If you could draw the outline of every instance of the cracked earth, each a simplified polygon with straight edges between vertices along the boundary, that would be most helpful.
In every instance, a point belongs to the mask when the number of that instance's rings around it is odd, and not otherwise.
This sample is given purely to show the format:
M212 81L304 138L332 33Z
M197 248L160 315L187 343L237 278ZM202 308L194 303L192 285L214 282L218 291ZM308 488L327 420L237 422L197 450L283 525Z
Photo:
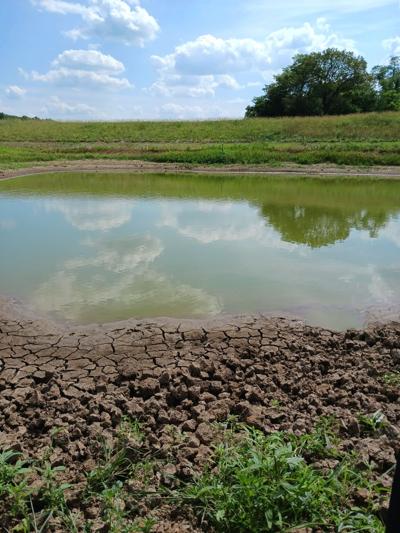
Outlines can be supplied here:
M68 480L83 484L85 473L93 467L92 443L99 434L113 440L118 425L124 416L140 420L152 446L162 456L173 451L177 462L172 466L178 477L187 478L208 459L214 435L212 422L225 420L232 415L266 432L289 431L300 434L309 431L321 416L334 416L339 422L344 446L357 452L361 459L373 464L383 483L390 484L395 455L399 447L399 384L387 382L386 376L400 371L400 323L393 322L357 331L337 332L309 326L298 320L252 316L207 321L131 320L106 325L73 327L53 323L26 313L12 301L1 299L0 304L0 447L17 449L32 458L39 457L44 447L50 444L52 430L57 427L68 430L53 451L54 461L69 465ZM376 435L366 434L360 423L360 415L369 415L377 411L383 412L386 422L384 430ZM186 437L177 444L171 441L169 430L173 426ZM176 531L186 531L182 523ZM173 531L172 526L160 530Z

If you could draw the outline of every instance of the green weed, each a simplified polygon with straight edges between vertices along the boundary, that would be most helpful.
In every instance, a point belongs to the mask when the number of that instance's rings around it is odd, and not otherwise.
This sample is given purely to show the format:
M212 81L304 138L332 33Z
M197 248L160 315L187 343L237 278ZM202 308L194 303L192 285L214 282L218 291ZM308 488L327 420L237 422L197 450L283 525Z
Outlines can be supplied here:
M381 381L386 384L392 386L400 386L400 372L396 371L392 371L394 372L389 372L384 374L381 378Z
M384 532L383 525L374 513L373 504L367 509L359 509L348 500L355 487L369 485L368 479L357 472L350 456L341 456L336 466L326 474L306 462L305 453L317 452L321 457L338 453L324 433L323 428L312 434L301 437L288 436L278 433L266 436L260 431L248 428L238 427L216 449L215 463L209 471L202 474L193 483L186 486L182 495L182 500L193 507L205 528L212 527L217 531L240 532L283 532L305 527L317 527L324 530ZM238 440L237 431L241 432Z
M360 424L365 431L369 433L375 434L381 432L387 425L387 420L383 412L379 410L374 413L369 415L359 415L358 419Z

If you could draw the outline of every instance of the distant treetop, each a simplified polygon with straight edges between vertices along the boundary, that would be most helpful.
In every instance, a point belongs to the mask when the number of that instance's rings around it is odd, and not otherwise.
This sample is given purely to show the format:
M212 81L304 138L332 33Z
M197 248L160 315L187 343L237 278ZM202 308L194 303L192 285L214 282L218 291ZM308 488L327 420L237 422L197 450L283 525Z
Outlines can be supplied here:
M400 110L400 57L392 57L388 66L375 66L370 74L367 70L367 64L364 58L352 52L329 48L323 51L296 55L292 64L274 77L274 81L264 87L264 94L253 99L253 104L246 107L246 117L333 115L383 110Z
M0 112L0 120L7 120L11 119L22 120L42 120L38 118L40 117L29 117L25 115L24 115L20 117L19 116L9 115L3 112Z

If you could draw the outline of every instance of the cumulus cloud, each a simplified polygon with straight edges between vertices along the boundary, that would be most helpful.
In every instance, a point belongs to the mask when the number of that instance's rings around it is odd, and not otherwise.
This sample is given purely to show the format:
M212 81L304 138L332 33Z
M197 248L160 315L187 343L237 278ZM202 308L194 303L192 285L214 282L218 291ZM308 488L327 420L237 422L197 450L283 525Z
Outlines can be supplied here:
M62 269L54 274L36 290L33 299L36 306L43 311L56 313L66 318L83 322L110 320L135 316L197 316L215 314L221 310L217 298L200 289L174 281L164 274L156 271L153 265L164 249L160 239L147 235L134 235L119 239L109 240L99 239L87 244L95 252L87 258L77 258L66 261ZM96 275L92 275L95 268Z
M67 222L76 228L82 231L105 231L119 227L129 222L131 218L133 206L132 201L121 200L117 199L110 199L106 201L91 199L79 200L66 202L62 200L49 200L45 205L45 209L49 212L58 212L64 215Z
M124 64L110 55L104 54L96 50L77 50L67 50L59 54L56 59L52 62L52 68L46 73L42 74L35 71L27 73L20 69L20 71L25 77L34 81L53 84L61 86L84 87L101 87L105 89L118 90L132 88L133 86L127 79L119 76L125 69Z
M260 246L288 251L296 251L304 253L300 246L290 243L284 242L278 233L273 228L266 226L264 221L253 208L245 204L238 204L227 202L203 201L199 202L189 202L184 206L173 204L166 206L162 211L162 216L159 226L175 229L182 236L193 239L202 244L206 245L218 242L256 241Z
M189 75L185 76L168 73L164 75L151 86L150 92L169 97L179 96L202 97L213 96L217 88L223 87L233 89L239 89L240 85L231 75L207 75L201 76Z
M65 102L56 96L50 98L50 101L42 108L42 112L45 116L49 115L71 117L94 116L98 116L98 112L95 108L83 103L71 103Z
M163 56L152 56L152 60L159 74L159 78L152 86L151 90L171 96L176 95L202 96L213 95L217 88L225 86L234 89L242 88L234 76L243 73L255 72L267 77L273 71L287 64L296 53L322 50L328 47L354 49L353 41L341 37L333 32L325 20L321 18L313 25L306 23L299 27L289 27L281 29L270 34L262 41L251 39L224 39L211 35L204 35L176 47L173 53Z
M383 229L379 232L379 236L390 241L396 246L400 248L400 218L396 219L394 218L389 221Z
M368 285L368 290L371 296L376 304L385 304L396 303L396 299L395 294L387 282L383 277L381 273L379 273L375 265L368 265L366 270L370 277L370 281Z
M110 272L119 273L130 271L134 271L139 264L152 262L162 253L164 249L160 240L147 235L141 236L134 236L106 241L88 242L87 244L99 248L98 254L94 257L74 259L66 262L65 269L72 270L88 267L101 267Z
M93 70L99 72L113 73L117 74L122 73L125 69L124 64L110 55L104 54L96 50L66 50L58 55L56 59L52 62L53 67L58 68L65 68L83 70Z
M389 55L394 56L400 55L400 36L396 36L392 38L386 39L382 42L383 46L389 53Z
M11 85L6 88L5 92L8 98L15 99L19 99L23 97L27 92L27 90L16 85Z
M59 0L32 0L35 5L46 11L64 15L71 14L81 16L83 24L66 32L73 39L80 39L101 38L113 41L121 42L127 45L134 45L143 46L146 42L154 39L158 33L160 28L155 18L145 9L141 6L139 0L91 0L87 3Z

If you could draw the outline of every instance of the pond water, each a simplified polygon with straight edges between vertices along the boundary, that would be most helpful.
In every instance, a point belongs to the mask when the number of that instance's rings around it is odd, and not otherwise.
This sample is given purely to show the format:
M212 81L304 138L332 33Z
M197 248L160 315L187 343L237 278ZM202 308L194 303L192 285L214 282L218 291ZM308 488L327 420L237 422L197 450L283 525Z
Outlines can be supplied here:
M132 317L210 317L220 313L235 314L260 312L301 316L311 323L338 329L361 326L371 311L395 309L400 301L400 182L373 180L327 180L291 178L133 175L56 174L41 176L32 176L0 182L0 293L17 297L34 308L58 318L78 323L107 322Z

